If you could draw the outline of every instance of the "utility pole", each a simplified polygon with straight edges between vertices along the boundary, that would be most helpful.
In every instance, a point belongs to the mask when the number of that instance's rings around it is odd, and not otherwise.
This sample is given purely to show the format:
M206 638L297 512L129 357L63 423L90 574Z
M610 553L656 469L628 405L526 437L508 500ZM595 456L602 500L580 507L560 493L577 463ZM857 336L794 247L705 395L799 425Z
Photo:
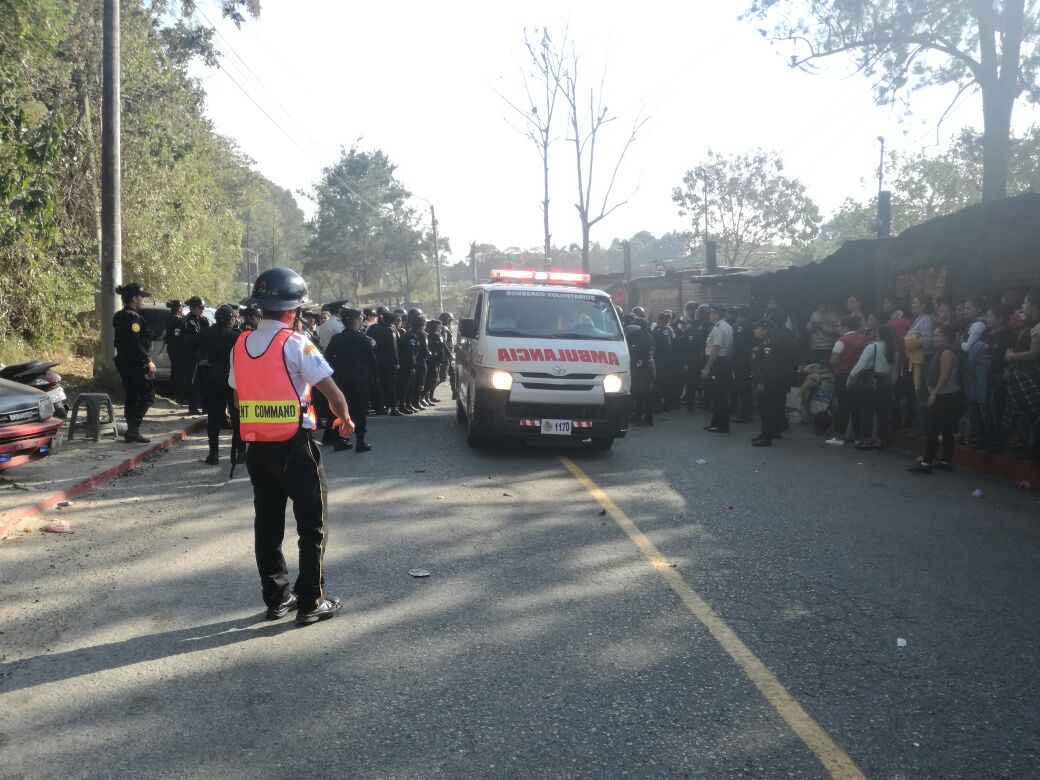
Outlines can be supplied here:
M120 8L119 0L105 0L103 15L103 67L101 180L102 184L101 279L100 301L101 349L95 372L114 368L114 331L112 322L116 309L116 287L122 284L121 249L121 155L120 142L121 130Z
M880 159L877 176L878 180L878 186L879 198L883 188L884 164L885 158L885 140L883 136L878 136L877 139L880 144Z
M478 284L477 261L477 242L473 241L470 245L470 251L469 256L474 284Z
M437 223L434 207L432 203L430 206L433 240L433 245L436 275L437 294L438 314L444 311L442 292L441 276Z

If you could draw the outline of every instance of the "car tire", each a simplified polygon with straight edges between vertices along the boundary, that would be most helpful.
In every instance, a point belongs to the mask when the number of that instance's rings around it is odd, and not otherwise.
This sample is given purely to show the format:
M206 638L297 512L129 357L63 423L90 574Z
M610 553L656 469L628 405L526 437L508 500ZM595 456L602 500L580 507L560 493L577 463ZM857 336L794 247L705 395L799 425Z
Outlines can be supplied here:
M461 399L457 398L456 401L456 418L459 423L465 423L468 418L462 403Z
M475 415L470 412L467 416L467 444L473 448L478 448L484 446L487 440L484 433L477 428L474 420Z

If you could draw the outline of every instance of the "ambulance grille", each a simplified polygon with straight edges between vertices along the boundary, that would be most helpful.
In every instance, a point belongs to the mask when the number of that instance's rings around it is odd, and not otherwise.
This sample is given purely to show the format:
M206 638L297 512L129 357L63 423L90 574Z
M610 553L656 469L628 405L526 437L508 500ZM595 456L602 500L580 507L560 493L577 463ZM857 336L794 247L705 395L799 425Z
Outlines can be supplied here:
M606 408L602 405L552 404L509 402L506 407L506 416L516 418L545 419L590 420L606 419Z

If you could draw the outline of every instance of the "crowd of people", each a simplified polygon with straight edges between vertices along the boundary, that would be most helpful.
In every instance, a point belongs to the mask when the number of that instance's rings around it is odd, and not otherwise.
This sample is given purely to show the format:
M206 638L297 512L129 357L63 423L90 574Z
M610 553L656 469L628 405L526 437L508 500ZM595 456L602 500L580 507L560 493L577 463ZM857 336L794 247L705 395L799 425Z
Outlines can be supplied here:
M950 470L957 440L975 449L996 453L1028 446L1033 463L1040 465L1040 292L1007 290L990 302L978 295L961 301L939 300L920 292L905 302L886 297L877 312L864 311L862 299L850 294L842 312L821 302L801 327L775 298L759 318L738 307L688 304L681 319L666 309L651 324L639 306L623 317L633 366L633 419L637 425L652 425L654 413L682 407L711 409L712 417L706 431L728 434L731 422L750 423L753 409L758 408L763 425L753 444L769 447L787 426L789 408L827 437L827 444L872 449L885 447L894 430L924 423L926 451L909 470L921 474ZM798 387L797 406L787 401L792 387Z

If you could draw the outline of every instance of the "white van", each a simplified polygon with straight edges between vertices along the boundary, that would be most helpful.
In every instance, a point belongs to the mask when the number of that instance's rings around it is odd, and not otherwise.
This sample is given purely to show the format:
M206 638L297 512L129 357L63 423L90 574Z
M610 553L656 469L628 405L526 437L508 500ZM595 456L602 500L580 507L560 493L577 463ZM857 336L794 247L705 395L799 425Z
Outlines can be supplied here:
M628 350L621 323L608 294L578 286L589 282L588 274L506 270L492 271L492 282L470 287L463 302L456 349L458 384L457 418L467 425L468 442L472 447L505 436L547 440L552 437L589 440L596 449L610 449L615 439L626 436L629 418L631 380Z

